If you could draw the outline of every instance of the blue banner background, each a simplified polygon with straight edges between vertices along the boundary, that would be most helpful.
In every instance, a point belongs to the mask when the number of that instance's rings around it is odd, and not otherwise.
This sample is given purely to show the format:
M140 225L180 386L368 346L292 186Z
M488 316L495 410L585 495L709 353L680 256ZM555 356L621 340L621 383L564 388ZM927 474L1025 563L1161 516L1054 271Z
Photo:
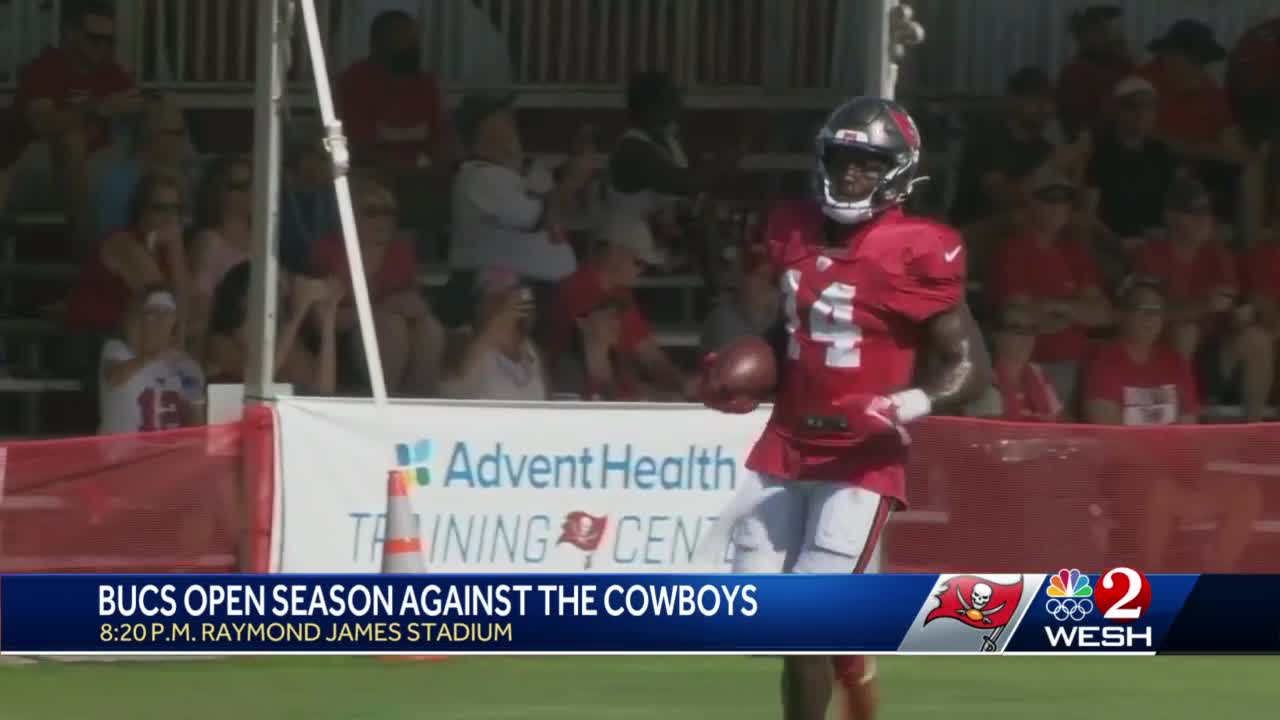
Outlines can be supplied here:
M657 652L781 652L785 651L890 652L896 650L916 614L936 586L937 575L784 576L668 575L477 575L207 576L187 575L125 576L65 575L17 575L0 577L0 652L292 652L485 652L502 653L538 651ZM290 622L290 618L271 615L271 587L290 584L394 585L398 599L405 587L520 584L596 587L598 616L557 617L543 615L541 593L532 593L525 617L407 618L388 616L298 618L298 622L316 622L324 639L336 625L349 622L510 622L512 642L410 643L403 634L399 642L352 641L324 642L221 642L200 640L200 623ZM676 616L612 617L603 613L604 588L612 586L756 586L756 615ZM268 588L266 617L187 616L181 598L188 587L234 584ZM127 586L173 585L180 612L172 617L100 617L98 587L103 584ZM120 642L123 624L192 624L192 640ZM104 641L104 623L112 639Z

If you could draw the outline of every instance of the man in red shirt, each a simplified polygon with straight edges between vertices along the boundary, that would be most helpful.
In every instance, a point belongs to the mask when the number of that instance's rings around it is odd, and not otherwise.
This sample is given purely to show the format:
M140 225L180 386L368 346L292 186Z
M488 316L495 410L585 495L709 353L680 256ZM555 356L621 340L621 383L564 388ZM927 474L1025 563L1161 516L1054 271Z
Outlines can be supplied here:
M1250 306L1236 304L1240 295L1236 258L1214 236L1215 228L1209 196L1203 186L1190 176L1182 176L1172 184L1166 207L1167 238L1151 241L1138 250L1134 265L1139 273L1159 279L1164 285L1169 303L1168 332L1174 348L1187 359L1194 359L1205 398L1215 403L1242 404L1247 421L1261 420L1274 379L1273 350L1267 334L1256 324Z
M90 230L88 161L91 155L109 144L113 122L137 114L142 108L142 97L130 74L112 57L115 38L113 8L103 3L89 2L64 15L63 40L61 47L49 47L21 71L14 104L18 117L14 147L18 153L30 148L32 141L41 141L47 145L55 172L63 190L65 207L78 240ZM19 159L20 165L40 161Z
M1108 476L1114 480L1107 489L1115 517L1140 513L1138 537L1142 568L1162 569L1175 523L1218 520L1221 528L1215 555L1206 559L1218 571L1230 571L1247 543L1262 503L1255 482L1236 478L1226 481L1208 475L1198 466L1180 475L1177 468L1167 460L1167 445L1177 439L1167 434L1137 434L1113 445L1124 453L1112 459ZM1122 310L1118 340L1100 347L1090 362L1084 380L1085 418L1091 424L1136 426L1197 424L1200 407L1192 371L1187 360L1161 342L1166 306L1159 282L1143 278L1128 280L1117 298Z
M1009 238L999 250L994 260L993 291L999 305L1022 304L1030 306L1039 335L1036 341L1033 359L1042 365L1060 397L1069 404L1073 399L1078 367L1089 347L1088 330L1110 324L1110 304L1102 290L1101 273L1089 247L1065 234L1075 195L1075 185L1055 172L1043 171L1032 179L1025 231Z
M1119 23L1125 11L1117 5L1087 7L1070 18L1070 29L1078 48L1078 53L1062 70L1059 76L1057 92L1059 113L1065 129L1070 133L1100 124L1116 84L1131 72L1134 64L1126 36Z
M1166 34L1147 45L1156 58L1138 70L1157 90L1159 101L1157 128L1159 135L1181 155L1193 159L1217 161L1238 165L1248 161L1251 154L1238 127L1234 123L1226 94L1209 71L1209 67L1225 59L1226 51L1214 38L1210 27L1198 21L1185 19L1175 22Z
M449 176L451 139L447 116L438 82L432 74L422 71L418 23L404 11L392 10L378 15L370 25L371 56L348 67L337 80L335 101L351 146L352 159L356 164L373 167L386 176L396 179L396 193L404 222L417 226L425 225L443 205L445 183Z
M770 418L745 463L752 472L709 536L706 547L717 554L730 543L734 544L734 572L843 574L867 572L889 512L905 506L909 426L938 408L963 406L988 386L989 359L965 301L966 256L963 242L956 230L904 214L901 206L916 183L922 142L916 124L902 107L886 99L859 96L831 112L815 140L815 197L774 207L765 226L770 259L780 273L786 327L778 345L778 386ZM783 658L783 717L789 720L817 720L825 717L834 680L845 692L844 718L863 720L876 716L875 665L857 656ZM763 393L742 396L722 384L714 357L706 362L704 403L723 412L742 413L754 411ZM914 385L917 357L929 349L937 360Z
M553 368L559 357L568 350L576 320L602 297L613 297L624 307L617 350L628 360L635 364L659 390L692 400L696 383L678 368L658 342L647 319L636 304L632 287L647 267L662 264L663 257L647 224L638 220L615 220L600 232L601 247L594 256L558 285L556 306L551 328L549 363Z

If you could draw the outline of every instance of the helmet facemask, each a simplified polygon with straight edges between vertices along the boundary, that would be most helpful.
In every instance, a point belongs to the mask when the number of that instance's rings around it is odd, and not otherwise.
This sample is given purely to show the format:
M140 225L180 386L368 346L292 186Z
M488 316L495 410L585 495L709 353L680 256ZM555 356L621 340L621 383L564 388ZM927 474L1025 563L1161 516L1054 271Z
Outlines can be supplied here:
M916 182L923 180L914 178L919 152L914 149L894 154L865 143L837 138L834 134L824 130L817 139L817 165L815 177L816 192L826 217L843 224L854 224L865 221L905 200ZM851 172L862 177L850 178ZM856 186L848 187L851 182Z

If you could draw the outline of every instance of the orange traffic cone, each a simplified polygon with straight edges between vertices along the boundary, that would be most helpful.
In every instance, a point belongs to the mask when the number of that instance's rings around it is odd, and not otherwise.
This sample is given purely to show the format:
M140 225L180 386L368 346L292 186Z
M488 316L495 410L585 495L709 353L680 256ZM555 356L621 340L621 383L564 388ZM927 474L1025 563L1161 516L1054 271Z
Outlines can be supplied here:
M388 474L388 499L386 517L386 534L383 545L382 574L425 574L426 570L421 539L414 522L409 493L410 483L406 472L392 469ZM387 656L382 659L389 661L446 661L448 656L418 655L404 656Z

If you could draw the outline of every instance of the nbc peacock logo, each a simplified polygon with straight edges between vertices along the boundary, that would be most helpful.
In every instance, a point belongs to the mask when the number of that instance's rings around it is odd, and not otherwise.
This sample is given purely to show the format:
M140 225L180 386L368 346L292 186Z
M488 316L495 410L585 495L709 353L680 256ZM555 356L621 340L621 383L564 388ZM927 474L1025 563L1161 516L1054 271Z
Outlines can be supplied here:
M1062 569L1055 575L1051 576L1046 592L1048 599L1045 605L1046 612L1059 622L1073 621L1078 622L1093 612L1095 606L1092 600L1093 592L1088 576L1075 569Z
M433 453L433 445L430 439L423 438L411 443L396 443L395 448L395 461L397 466L412 477L418 486L423 487L429 485L431 477L428 465Z

